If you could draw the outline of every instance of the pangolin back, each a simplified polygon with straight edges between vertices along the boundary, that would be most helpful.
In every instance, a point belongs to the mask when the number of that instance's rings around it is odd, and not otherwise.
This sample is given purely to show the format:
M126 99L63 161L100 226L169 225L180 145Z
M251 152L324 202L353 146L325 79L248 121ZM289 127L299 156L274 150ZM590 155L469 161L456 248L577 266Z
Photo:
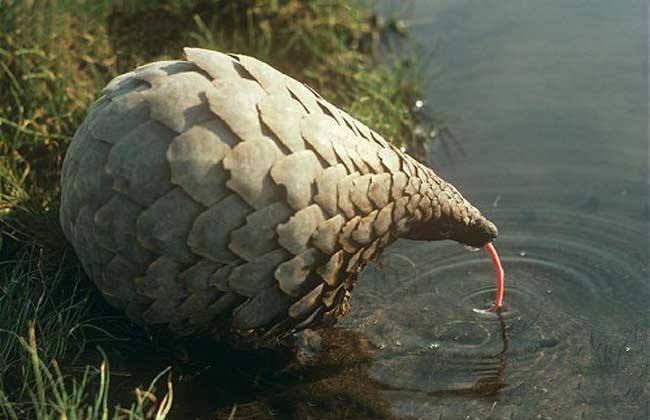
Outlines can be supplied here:
M422 239L454 239L477 246L494 238L497 230L448 183L304 84L251 57L187 48L185 61L166 61L149 64L111 80L77 131L67 153L63 168L60 219L65 235L73 245L84 268L107 300L137 322L166 325L175 333L237 337L259 343L307 327L333 323L348 311L350 291L360 271L386 246L400 236Z

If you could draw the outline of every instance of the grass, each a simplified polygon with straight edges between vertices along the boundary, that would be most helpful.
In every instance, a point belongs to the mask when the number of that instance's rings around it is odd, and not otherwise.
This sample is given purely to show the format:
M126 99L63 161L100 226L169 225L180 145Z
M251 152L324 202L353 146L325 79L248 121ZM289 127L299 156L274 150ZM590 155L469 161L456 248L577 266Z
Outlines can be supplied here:
M31 416L37 419L134 419L165 419L169 413L173 399L173 388L170 374L167 380L167 392L160 398L156 397L155 388L159 381L169 370L163 370L146 389L135 388L135 400L130 406L123 408L118 405L113 407L109 406L110 371L106 361L102 362L98 370L86 365L81 374L71 378L66 378L55 360L49 366L42 360L37 343L34 323L29 323L28 341L21 337L17 337L18 342L29 360L27 365L33 375L33 383L28 389L29 398L23 403L13 403L1 388L0 391L0 411L6 419L17 420Z
M110 395L111 374L107 360L119 357L120 337L137 337L143 351L158 351L159 344L148 332L137 328L107 307L89 282L59 229L57 213L61 164L70 140L99 91L112 77L154 60L179 58L184 45L239 52L255 56L319 90L323 96L362 120L393 142L416 152L421 149L421 140L412 129L419 117L411 107L420 94L417 66L412 58L387 54L377 59L384 30L375 25L367 8L342 0L159 0L0 0L0 415L10 419L166 418L172 403L171 378L164 395L157 397L153 390L167 371L156 375L149 386L136 386L118 398ZM93 350L100 344L104 351ZM236 417L236 405L230 417Z
M133 392L135 400L126 407L109 405L110 370L103 351L98 351L102 359L98 366L78 363L82 354L89 353L89 344L111 343L111 334L101 326L108 321L107 315L96 310L98 297L84 278L74 257L70 255L54 256L35 241L23 242L12 240L7 246L15 248L15 252L5 249L3 255L13 254L12 258L2 258L0 265L0 418L15 419L35 418L40 419L131 419L164 418L171 405L172 393L171 383L168 379L167 393L160 398L156 397L155 386L166 371L161 372L144 391L137 387ZM122 327L127 320L121 320ZM69 371L66 375L61 369Z
M306 81L332 102L346 109L393 142L417 150L417 140L412 131L415 120L412 106L420 91L417 67L412 58L392 55L376 61L377 42L381 29L373 26L367 10L343 0L251 0L241 1L163 0L159 1L57 0L0 0L3 11L0 24L0 172L0 210L7 210L27 202L38 208L55 208L58 195L56 179L67 146L90 104L96 99L101 88L114 76L156 59L180 58L182 47L189 45L250 54L266 61L300 80Z

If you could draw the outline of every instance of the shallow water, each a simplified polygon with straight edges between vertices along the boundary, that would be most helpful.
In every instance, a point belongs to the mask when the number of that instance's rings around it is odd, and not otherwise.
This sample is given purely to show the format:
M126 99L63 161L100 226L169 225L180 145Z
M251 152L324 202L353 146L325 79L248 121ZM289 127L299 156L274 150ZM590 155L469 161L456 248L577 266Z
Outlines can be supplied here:
M425 419L647 419L649 414L650 294L648 263L648 75L646 2L601 0L422 0L407 3L380 1L377 6L381 13L397 13L410 24L412 37L433 57L424 74L428 107L442 111L466 152L464 159L446 159L439 142L431 150L437 172L452 182L498 226L501 233L496 243L506 271L505 309L501 317L475 310L489 306L495 295L494 274L487 252L470 252L455 243L398 242L365 272L353 294L351 314L336 328L300 337L299 353L240 353L210 348L207 358L176 369L176 418L226 418L236 405L235 418L346 419L420 418Z
M442 110L467 152L463 161L439 159L441 150L432 149L436 170L460 189L498 225L501 233L496 243L506 269L506 309L502 319L472 310L488 306L494 295L493 272L486 252L472 254L452 243L423 244L405 241L384 254L379 265L366 273L355 292L351 315L342 325L365 336L381 350L373 352L368 372L396 417L468 419L589 418L648 418L648 385L650 284L648 269L648 108L647 5L644 1L562 0L528 1L415 1L404 7L395 2L380 2L380 11L399 12L411 25L411 34L433 57L425 73L428 106Z

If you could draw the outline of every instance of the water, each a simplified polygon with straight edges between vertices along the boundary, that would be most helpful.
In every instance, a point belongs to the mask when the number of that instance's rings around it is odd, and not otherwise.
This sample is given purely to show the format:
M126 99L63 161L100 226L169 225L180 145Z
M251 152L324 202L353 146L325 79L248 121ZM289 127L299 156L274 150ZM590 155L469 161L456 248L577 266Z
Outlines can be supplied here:
M460 0L448 1L380 2L379 10L399 11L411 26L411 34L433 58L425 73L428 106L442 110L463 143L467 158L460 162L435 159L438 172L449 179L499 226L501 234L496 243L506 269L506 310L502 319L471 310L488 304L494 297L493 271L486 253L471 254L455 244L401 243L382 257L383 269L370 269L355 292L352 314L342 325L362 334L382 350L374 352L367 372L395 416L431 419L536 418L571 419L648 418L649 303L648 242L648 109L647 4L641 1L563 0L509 1Z
M648 250L648 75L646 2L639 0L422 0L407 3L379 1L379 12L396 12L411 25L411 36L433 57L423 76L427 82L426 103L435 110L442 110L466 151L465 159L445 160L434 146L435 167L498 225L501 233L496 243L506 271L505 310L501 317L474 310L491 304L495 291L493 270L486 252L471 253L455 243L398 242L367 270L353 294L351 314L336 328L300 337L298 355L279 353L241 353L212 348L200 367L176 368L177 418L200 415L226 419L236 405L236 418L343 419L419 418L424 419L648 419L650 342Z

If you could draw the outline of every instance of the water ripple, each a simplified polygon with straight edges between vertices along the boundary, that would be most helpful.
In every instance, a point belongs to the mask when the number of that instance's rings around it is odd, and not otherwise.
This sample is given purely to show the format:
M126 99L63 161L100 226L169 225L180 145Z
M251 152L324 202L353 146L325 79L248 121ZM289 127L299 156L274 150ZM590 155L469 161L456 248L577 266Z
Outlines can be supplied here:
M437 395L513 393L522 386L530 388L549 378L557 378L558 386L572 388L565 391L574 393L576 366L588 365L594 357L593 331L603 331L620 336L631 313L645 310L649 298L646 224L568 211L544 210L525 215L514 210L494 209L493 215L502 232L496 243L506 272L505 306L501 316L483 311L494 301L496 290L493 270L486 252L469 253L463 247L450 243L431 243L401 242L386 253L377 265L370 268L361 280L352 302L353 311L345 326L366 336L377 346L369 376L392 395L398 405Z

